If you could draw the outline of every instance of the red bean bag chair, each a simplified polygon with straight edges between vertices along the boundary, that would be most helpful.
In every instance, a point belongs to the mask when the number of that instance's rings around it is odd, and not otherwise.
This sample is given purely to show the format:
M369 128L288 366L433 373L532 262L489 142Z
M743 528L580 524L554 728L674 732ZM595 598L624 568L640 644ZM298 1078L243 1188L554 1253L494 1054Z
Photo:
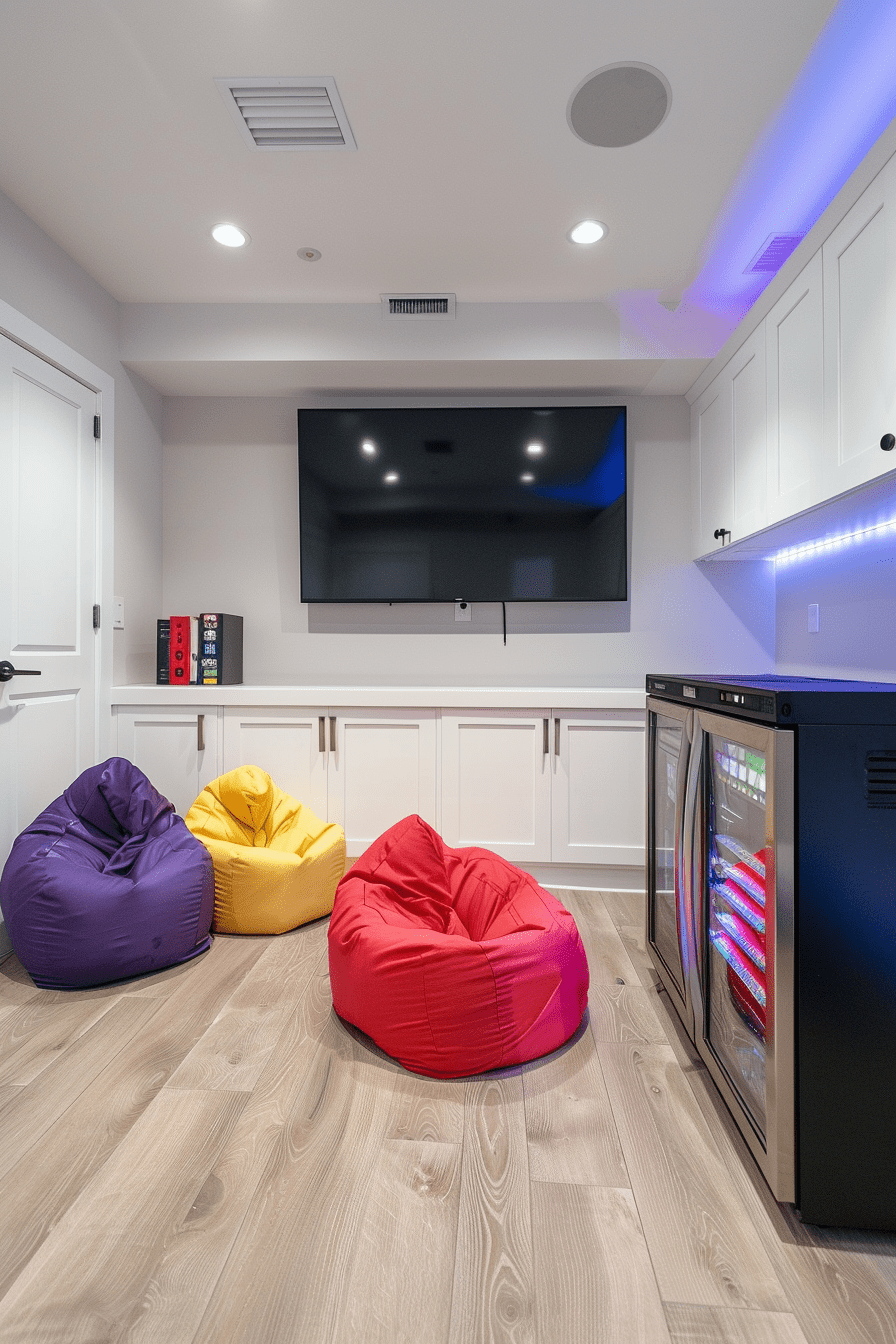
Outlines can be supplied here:
M335 1011L411 1071L442 1078L465 1076L530 1061L557 1048L575 1032L585 1012L589 975L584 949L572 915L531 877L490 851L478 848L452 849L418 816L409 816L381 835L338 884L328 933L330 978Z

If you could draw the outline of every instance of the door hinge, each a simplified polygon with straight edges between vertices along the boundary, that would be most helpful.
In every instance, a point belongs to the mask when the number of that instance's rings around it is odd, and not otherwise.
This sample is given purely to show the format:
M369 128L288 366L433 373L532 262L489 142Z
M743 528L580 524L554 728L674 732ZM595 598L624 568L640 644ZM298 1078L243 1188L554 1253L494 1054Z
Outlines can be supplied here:
M93 419L93 437L98 440L101 436L101 418L99 415L95 415Z
M93 609L93 629L96 630L100 629L101 617L101 609L100 604L94 604Z

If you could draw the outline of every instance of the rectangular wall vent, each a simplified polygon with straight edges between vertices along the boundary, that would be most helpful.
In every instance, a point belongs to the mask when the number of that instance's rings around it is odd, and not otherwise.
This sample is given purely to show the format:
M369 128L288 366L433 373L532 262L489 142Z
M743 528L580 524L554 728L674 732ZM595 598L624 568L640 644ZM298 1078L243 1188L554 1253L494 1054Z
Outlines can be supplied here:
M892 751L867 752L865 766L865 797L870 807L879 807L896 808L896 752Z
M746 268L744 273L776 273L802 240L805 235L801 233L770 235Z
M215 78L215 82L245 141L251 148L263 150L352 149L357 148L333 77L270 77Z
M383 318L392 319L450 319L455 317L456 299L455 294L385 294L381 296Z

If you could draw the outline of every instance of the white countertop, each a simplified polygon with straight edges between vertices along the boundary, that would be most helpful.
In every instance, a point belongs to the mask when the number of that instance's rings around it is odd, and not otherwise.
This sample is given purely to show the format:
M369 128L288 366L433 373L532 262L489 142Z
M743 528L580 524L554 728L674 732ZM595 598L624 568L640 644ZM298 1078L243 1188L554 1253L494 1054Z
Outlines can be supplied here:
M351 686L347 685L311 686L285 685L165 686L148 684L112 687L110 706L187 705L224 706L383 707L518 709L548 710L579 709L619 709L644 710L647 694L643 687L529 687Z

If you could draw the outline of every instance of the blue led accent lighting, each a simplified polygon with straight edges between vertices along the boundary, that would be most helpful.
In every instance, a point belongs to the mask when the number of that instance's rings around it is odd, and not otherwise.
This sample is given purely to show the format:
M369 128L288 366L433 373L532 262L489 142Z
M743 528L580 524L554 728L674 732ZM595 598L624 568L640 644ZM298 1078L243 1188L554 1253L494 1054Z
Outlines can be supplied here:
M896 115L896 3L892 0L841 0L830 16L782 106L750 154L716 222L701 271L685 295L688 304L708 312L725 312L739 321L771 280L771 274L743 274L764 238L776 233L807 233Z
M545 498L551 498L605 509L623 495L625 488L626 447L625 438L625 419L619 414L608 435L607 448L587 477L579 480L552 485L534 485L529 488L533 493Z
M866 539L896 533L896 518L862 528L838 533L808 542L784 548L771 557L777 568L808 558L831 554Z

